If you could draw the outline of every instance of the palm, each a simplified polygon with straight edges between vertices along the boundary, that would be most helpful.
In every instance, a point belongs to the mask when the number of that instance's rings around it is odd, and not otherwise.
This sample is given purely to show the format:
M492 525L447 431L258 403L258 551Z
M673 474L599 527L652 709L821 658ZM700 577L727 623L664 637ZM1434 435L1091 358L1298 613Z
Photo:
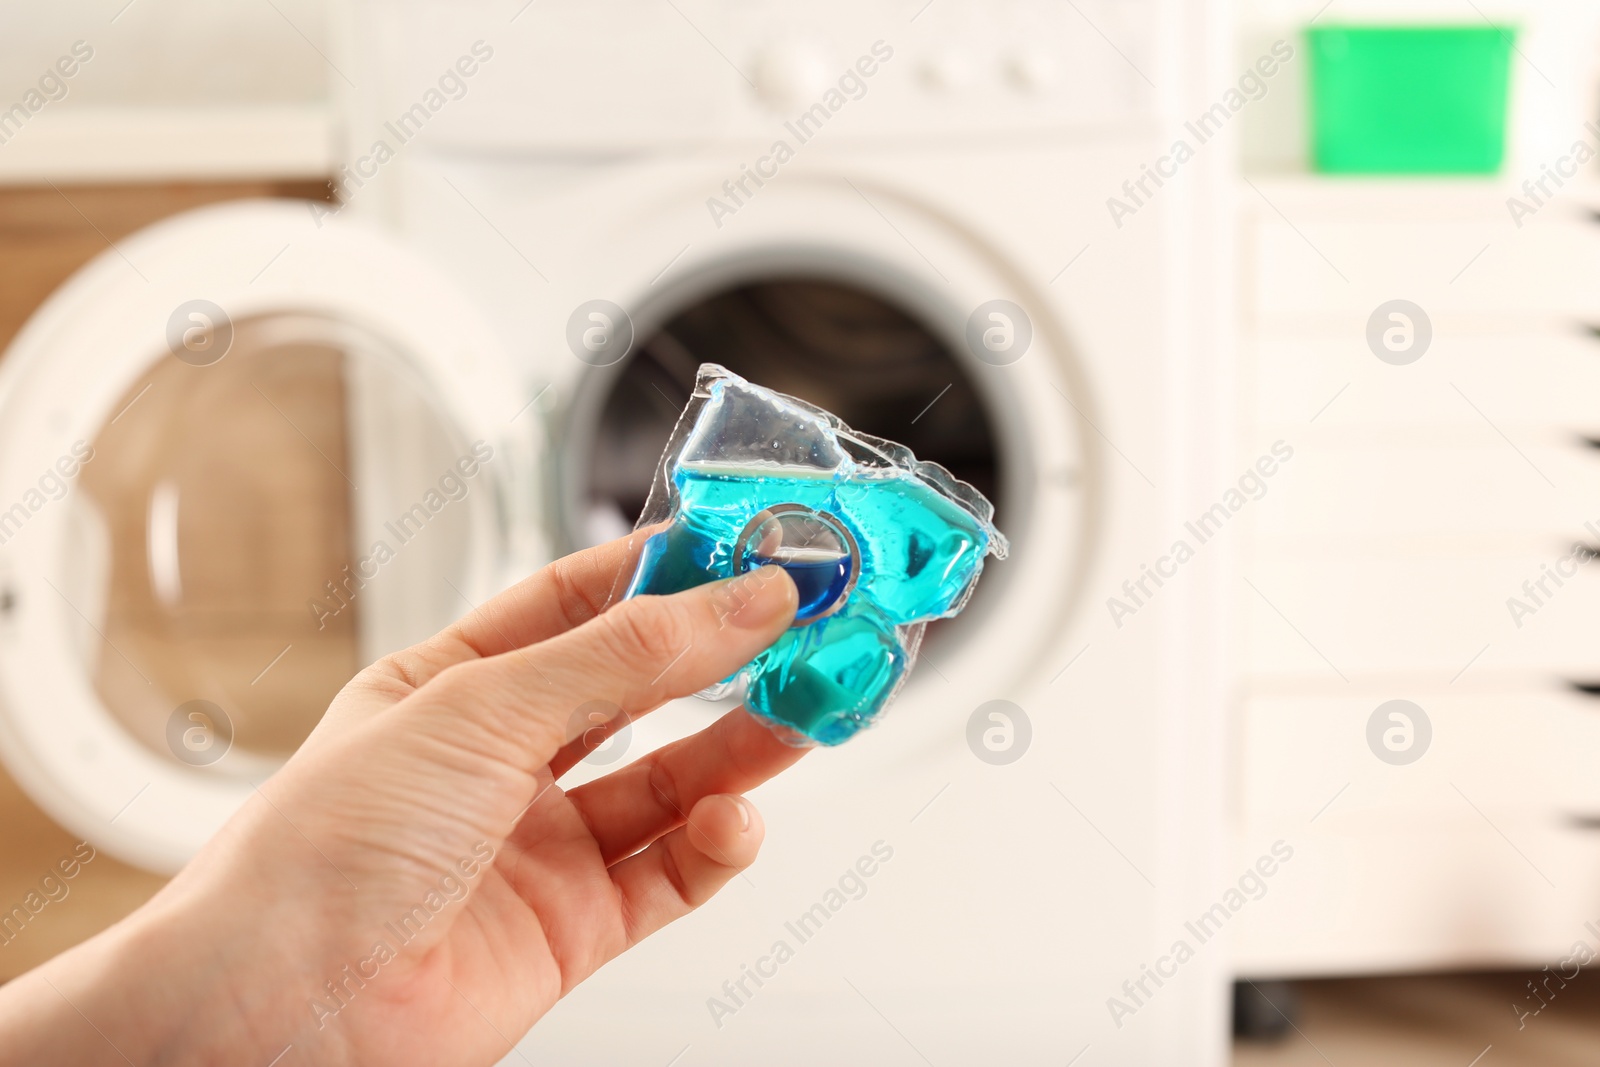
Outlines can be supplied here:
M555 787L530 811L455 916L444 936L377 1002L369 1016L352 1016L359 1029L353 1040L373 1062L431 1067L448 1062L491 1062L508 1053L511 1045L568 990L630 944L626 924L598 842L585 828L575 806ZM438 1044L416 1041L418 1034L439 1036Z

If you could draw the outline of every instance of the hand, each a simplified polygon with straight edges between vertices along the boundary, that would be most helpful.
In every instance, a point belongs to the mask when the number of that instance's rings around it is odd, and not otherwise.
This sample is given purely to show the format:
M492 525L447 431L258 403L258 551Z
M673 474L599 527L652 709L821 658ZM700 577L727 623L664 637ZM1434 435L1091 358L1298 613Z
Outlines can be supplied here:
M599 780L565 792L554 782L605 737L580 708L620 707L612 727L728 676L773 642L791 622L797 602L793 583L775 567L667 597L641 597L601 610L629 551L626 539L558 561L424 643L379 661L345 686L307 742L168 886L124 922L0 990L0 1063L62 1063L493 1064L559 999L609 959L703 903L755 858L764 828L744 793L795 762L804 752L784 745L742 709Z

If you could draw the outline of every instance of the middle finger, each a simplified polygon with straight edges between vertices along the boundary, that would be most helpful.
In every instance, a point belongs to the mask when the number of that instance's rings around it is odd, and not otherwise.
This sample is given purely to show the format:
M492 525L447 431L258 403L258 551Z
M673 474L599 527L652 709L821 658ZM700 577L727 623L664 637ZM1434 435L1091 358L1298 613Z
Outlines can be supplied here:
M715 794L743 794L796 763L809 749L788 746L741 707L734 709L703 730L665 746L604 777L567 791L567 796L587 824L608 866L634 853L686 821L688 813L701 798Z

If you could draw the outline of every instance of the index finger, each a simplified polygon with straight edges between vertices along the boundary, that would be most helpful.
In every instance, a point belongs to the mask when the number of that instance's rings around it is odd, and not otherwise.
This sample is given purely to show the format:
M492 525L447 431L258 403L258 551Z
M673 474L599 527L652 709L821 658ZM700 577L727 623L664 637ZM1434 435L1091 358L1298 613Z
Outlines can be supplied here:
M621 575L627 573L649 531L637 531L622 538L570 554L547 565L479 606L469 606L472 610L429 639L389 657L403 663L410 684L420 686L447 667L473 659L488 658L544 641L592 620L604 610Z
M562 557L485 602L441 632L440 637L465 643L482 659L534 644L582 625L602 612L620 576L645 539L644 533L636 533Z
M735 673L768 647L791 625L799 597L792 581L780 567L767 566L734 579L724 579L673 594L644 596L622 602L580 627L531 647L451 668L429 687L432 697L416 704L422 714L447 714L460 728L476 730L510 760L530 770L544 767L559 750L594 725L576 712L590 705L613 709L612 715L638 716L673 698L690 695Z

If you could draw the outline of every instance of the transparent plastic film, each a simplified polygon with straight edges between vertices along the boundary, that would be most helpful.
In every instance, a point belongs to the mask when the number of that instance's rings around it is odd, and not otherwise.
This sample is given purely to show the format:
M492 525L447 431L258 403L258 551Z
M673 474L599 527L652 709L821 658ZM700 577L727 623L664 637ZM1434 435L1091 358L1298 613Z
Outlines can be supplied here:
M748 709L794 744L839 745L878 719L910 673L926 622L959 614L975 588L987 556L1005 558L1008 543L993 523L993 506L981 493L937 464L921 462L903 445L853 431L833 415L802 401L755 385L715 364L702 364L694 392L662 456L648 500L636 526L635 558L620 587L622 597L672 593L774 564L795 582L800 601L794 625L748 665L701 696L720 697L742 687Z

